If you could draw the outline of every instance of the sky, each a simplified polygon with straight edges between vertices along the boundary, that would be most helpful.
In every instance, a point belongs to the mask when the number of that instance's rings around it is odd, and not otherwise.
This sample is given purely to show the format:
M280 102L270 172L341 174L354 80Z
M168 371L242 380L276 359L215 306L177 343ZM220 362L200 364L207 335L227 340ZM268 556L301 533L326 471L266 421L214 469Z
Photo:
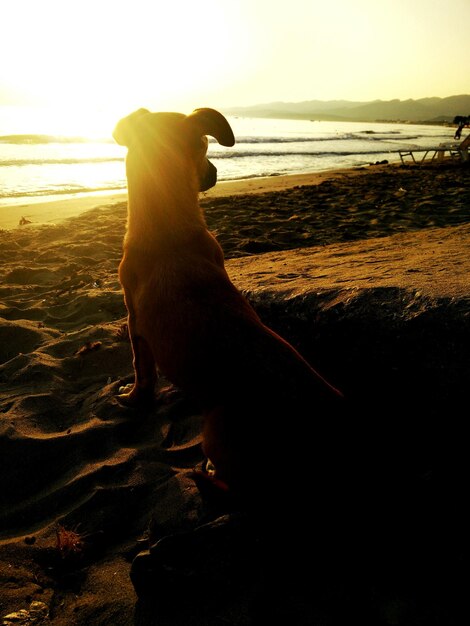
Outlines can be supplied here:
M124 0L0 0L0 104L34 104L67 111L99 110L125 114L142 106L155 110L173 110L188 112L200 106L224 107L281 101L292 102L339 99L360 101L439 97L470 93L468 62L470 58L470 0Z

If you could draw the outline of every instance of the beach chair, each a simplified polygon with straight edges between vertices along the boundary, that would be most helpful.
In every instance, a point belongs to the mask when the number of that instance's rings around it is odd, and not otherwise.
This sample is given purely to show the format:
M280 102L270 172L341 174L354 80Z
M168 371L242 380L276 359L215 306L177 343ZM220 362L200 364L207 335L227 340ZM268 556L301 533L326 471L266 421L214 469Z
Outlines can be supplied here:
M448 142L439 144L439 146L430 148L418 148L398 151L402 163L406 165L405 157L410 157L415 164L421 164L425 162L428 154L432 153L431 158L427 161L431 163L436 160L442 162L447 151L451 159L454 160L469 161L470 134L461 142ZM421 158L415 158L416 154L422 154Z

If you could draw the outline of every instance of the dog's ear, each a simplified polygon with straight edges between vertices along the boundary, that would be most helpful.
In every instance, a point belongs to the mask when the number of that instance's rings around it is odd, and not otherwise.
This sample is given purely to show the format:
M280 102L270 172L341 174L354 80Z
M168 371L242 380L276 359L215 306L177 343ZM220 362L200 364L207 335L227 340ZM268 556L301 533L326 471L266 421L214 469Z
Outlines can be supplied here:
M141 108L122 119L118 122L113 132L113 137L119 145L129 146L132 142L132 140L135 135L134 131L135 127L135 122L144 115L150 113L147 109Z
M210 108L199 108L194 110L191 114L187 116L187 121L197 126L202 135L208 135L213 137L222 145L228 147L232 147L235 143L233 132L226 118L219 112Z

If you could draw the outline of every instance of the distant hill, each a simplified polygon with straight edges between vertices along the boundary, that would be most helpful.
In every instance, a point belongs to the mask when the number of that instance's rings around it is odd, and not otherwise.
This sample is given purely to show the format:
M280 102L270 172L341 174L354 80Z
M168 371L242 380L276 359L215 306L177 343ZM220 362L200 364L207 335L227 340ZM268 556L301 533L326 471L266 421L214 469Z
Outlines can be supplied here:
M405 100L396 99L387 101L377 100L369 102L360 102L341 100L324 101L316 100L297 102L275 102L242 107L227 107L222 110L227 115L233 115L249 117L284 118L341 121L358 121L363 122L394 121L422 123L452 123L455 116L460 115L465 116L470 115L470 95L457 95L444 98L432 97L415 100L411 99Z

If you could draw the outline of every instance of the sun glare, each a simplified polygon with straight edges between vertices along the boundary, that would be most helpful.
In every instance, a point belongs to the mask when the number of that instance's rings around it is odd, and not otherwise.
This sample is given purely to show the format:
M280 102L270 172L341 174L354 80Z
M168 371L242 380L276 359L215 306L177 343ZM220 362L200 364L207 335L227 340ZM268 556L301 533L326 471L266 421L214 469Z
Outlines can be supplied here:
M243 53L235 50L236 42L228 33L236 18L236 9L216 0L207 0L197 3L154 2L139 0L132 2L83 0L73 6L60 0L46 0L28 3L28 19L25 21L25 1L18 0L7 10L7 22L2 30L3 41L0 46L15 51L1 70L4 79L18 95L30 96L34 103L51 107L54 122L59 125L70 118L70 107L75 111L106 111L125 114L133 107L148 106L169 106L174 102L189 101L193 92L213 90L229 75L237 72L237 65L243 66ZM84 121L88 126L95 121L91 119L77 121L78 126ZM18 46L18 31L26 45Z
M112 132L119 115L111 110L97 110L80 107L61 106L55 105L29 106L3 106L1 110L0 127L0 134L42 134L61 137L73 137L91 139L101 139L111 138Z

